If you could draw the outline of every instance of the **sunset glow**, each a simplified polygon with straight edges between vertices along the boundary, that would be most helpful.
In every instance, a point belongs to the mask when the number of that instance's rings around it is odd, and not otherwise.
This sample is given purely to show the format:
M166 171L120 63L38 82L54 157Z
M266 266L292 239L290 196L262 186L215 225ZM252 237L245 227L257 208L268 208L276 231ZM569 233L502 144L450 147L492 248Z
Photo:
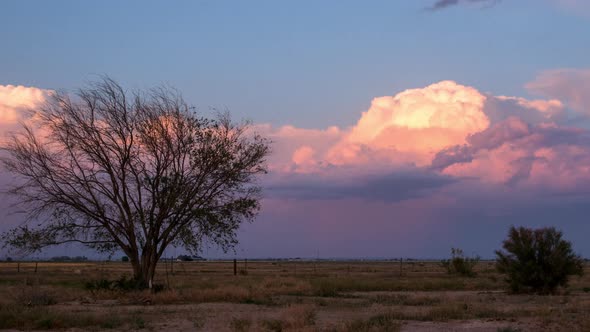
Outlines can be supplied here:
M255 257L324 255L328 257L378 257L403 254L434 258L454 244L489 257L509 225L557 225L573 238L589 232L590 196L590 33L590 9L585 1L422 1L376 2L372 6L355 4L305 6L269 4L261 13L243 4L232 7L207 2L162 8L152 2L139 10L146 13L131 15L134 6L124 5L104 33L93 20L109 17L109 11L82 10L60 5L62 11L77 11L68 22L45 29L41 22L23 30L21 38L5 39L0 57L0 132L4 137L32 117L55 90L72 93L101 73L119 79L132 91L163 84L175 87L205 116L227 108L235 120L251 120L250 130L270 139L272 151L266 162L270 173L259 179L264 189L262 209L256 222L240 228L238 252ZM33 17L44 17L47 10L61 21L60 10L45 4L29 13ZM21 26L3 10L0 19L5 30ZM0 229L4 230L17 223L18 217L10 214ZM585 254L590 254L590 246L583 241L579 248ZM49 39L55 46L50 53L44 48ZM211 247L209 255L227 255ZM0 179L5 184L14 180L3 174ZM324 17L333 11L333 17L328 25ZM145 14L150 19L138 21Z

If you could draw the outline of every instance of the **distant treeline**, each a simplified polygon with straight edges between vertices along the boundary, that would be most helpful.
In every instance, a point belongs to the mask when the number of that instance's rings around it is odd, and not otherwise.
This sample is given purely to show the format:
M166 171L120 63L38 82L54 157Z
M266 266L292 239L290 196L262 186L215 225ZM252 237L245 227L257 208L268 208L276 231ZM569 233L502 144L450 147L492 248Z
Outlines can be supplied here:
M68 256L55 256L48 259L30 259L32 258L20 260L21 261L44 261L63 262L78 262L89 261L89 259L85 256L76 256L72 257ZM6 257L5 262L10 262L15 261L14 259L10 257Z
M50 259L50 261L55 261L59 262L68 261L78 262L83 261L88 261L88 258L85 256L76 256L72 257L68 256L55 256Z

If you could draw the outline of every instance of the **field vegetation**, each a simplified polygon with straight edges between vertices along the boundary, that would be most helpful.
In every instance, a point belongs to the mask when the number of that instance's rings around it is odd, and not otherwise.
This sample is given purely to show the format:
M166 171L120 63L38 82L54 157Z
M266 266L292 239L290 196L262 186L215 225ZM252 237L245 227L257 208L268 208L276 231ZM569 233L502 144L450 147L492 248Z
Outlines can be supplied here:
M133 271L129 262L39 262L4 262L0 264L0 329L33 330L66 329L100 330L259 331L401 331L463 330L478 331L523 331L553 330L590 331L590 278L588 273L572 277L567 288L561 288L553 295L511 294L504 275L498 274L493 261L479 261L471 275L450 274L442 262L404 261L364 261L342 262L320 261L239 261L237 276L230 261L160 263L156 276L157 292L132 290L127 284ZM588 272L590 265L585 264L584 269Z

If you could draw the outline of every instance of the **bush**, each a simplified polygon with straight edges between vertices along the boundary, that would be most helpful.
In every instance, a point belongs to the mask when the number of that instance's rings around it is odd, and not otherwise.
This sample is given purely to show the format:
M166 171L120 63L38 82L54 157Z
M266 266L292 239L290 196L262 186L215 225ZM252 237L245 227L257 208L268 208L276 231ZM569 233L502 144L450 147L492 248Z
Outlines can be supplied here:
M53 293L52 293L40 288L37 284L32 286L24 286L18 289L14 296L14 301L16 304L30 307L31 306L44 306L56 304L57 302Z
M127 256L122 256L121 261L124 262L129 262L129 257Z
M243 319L233 318L230 322L230 326L233 332L234 331L238 331L236 332L243 331L249 331L251 327L252 323L251 320L247 319Z
M464 255L462 250L458 248L451 248L451 259L447 260L443 260L441 263L447 270L449 274L460 274L460 275L472 277L476 275L474 270L475 266L479 263L480 258L477 256L471 258Z
M503 243L503 247L506 252L496 251L497 258L496 267L499 272L507 275L507 281L512 291L516 293L531 292L545 294L554 292L559 286L566 287L569 275L583 275L583 260L572 251L571 243L562 239L562 232L552 227L548 228L533 229L522 227L510 227L508 238Z
M95 296L97 292L102 291L109 291L114 290L113 281L112 281L105 279L98 279L100 280L95 280L87 281L85 284L85 289L89 291Z
M102 291L110 291L127 292L141 290L145 289L144 285L139 282L133 278L123 275L119 278L114 280L103 279L95 280L91 280L85 283L85 289L92 293L94 295ZM152 292L157 293L163 291L165 287L163 284L156 284L158 283L152 285Z

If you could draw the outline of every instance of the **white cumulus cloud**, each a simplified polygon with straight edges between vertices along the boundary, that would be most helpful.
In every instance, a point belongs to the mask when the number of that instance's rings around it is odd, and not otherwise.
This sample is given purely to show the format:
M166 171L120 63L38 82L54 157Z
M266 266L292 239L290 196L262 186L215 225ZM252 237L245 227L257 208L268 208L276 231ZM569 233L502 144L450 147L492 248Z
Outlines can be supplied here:
M46 101L50 91L33 87L29 87L9 85L0 85L0 124L12 124L23 118L24 114L24 110L32 108Z

